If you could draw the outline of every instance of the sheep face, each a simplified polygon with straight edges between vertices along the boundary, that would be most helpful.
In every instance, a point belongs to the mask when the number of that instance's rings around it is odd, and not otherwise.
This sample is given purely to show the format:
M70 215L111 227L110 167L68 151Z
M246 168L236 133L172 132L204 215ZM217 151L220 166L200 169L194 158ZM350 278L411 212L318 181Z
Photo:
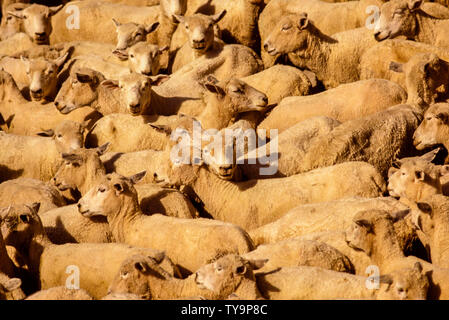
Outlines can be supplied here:
M199 288L209 290L223 297L226 297L235 292L240 284L245 278L250 280L255 281L253 271L262 267L266 262L266 260L262 260L252 261L244 259L239 256L231 254L220 258L214 262L203 266L195 274L195 281Z
M29 4L19 3L12 3L6 7L6 15L1 25L2 27L2 35L1 33L2 41L12 36L17 33L21 32L23 28L22 19L21 19L14 15L7 12L13 12L17 15L22 10L29 6Z
M44 5L33 4L23 10L18 12L10 11L8 13L15 16L23 21L23 27L26 33L32 38L35 43L40 45L49 43L49 36L52 31L51 20L51 16L57 13L63 6L63 5L52 7L48 7Z
M445 103L439 103L433 105L429 107L425 113L423 120L415 132L413 138L413 142L417 150L421 150L439 144L444 144L448 140L449 134L449 104Z
M345 236L348 246L356 250L365 252L369 256L371 253L372 247L374 240L373 227L370 221L362 218L354 218L353 222L350 228L345 232Z
M37 134L41 136L51 137L55 142L56 147L58 152L63 153L68 153L83 147L84 143L84 134L85 128L84 124L82 124L68 120L64 120L54 129L47 130Z
M139 74L133 73L119 77L121 78L117 81L107 80L101 83L111 89L120 89L120 99L125 105L127 109L132 115L136 116L140 115L147 109L150 104L151 98L151 84L153 83L151 78Z
M404 198L414 202L431 195L442 193L442 187L440 181L441 173L441 169L437 166L425 160L417 159L413 159L409 160L403 161L400 164L400 168L390 168L388 175L389 175L388 184L388 190L391 196L395 197Z
M220 13L212 16L208 16L203 14L197 14L187 17L182 16L178 15L174 15L174 17L178 22L182 23L189 39L190 46L197 54L202 55L212 47L214 42L214 25L220 21L224 16L226 14L226 10L224 10Z
M412 211L412 218L411 220L413 224L417 229L422 231L425 235L430 235L433 233L434 225L434 211L431 202L418 202L416 206Z
M164 51L169 50L167 46L160 48L156 45L149 44L145 42L139 42L128 49L126 53L125 53L128 60L131 71L148 76L154 75L154 76L158 74L160 69L160 56Z
M22 290L21 289L22 281L18 278L10 278L4 275L5 274L0 274L0 300L21 300L25 298L26 297Z
M115 173L106 175L98 185L94 187L81 198L78 203L78 210L83 216L88 217L102 215L108 217L114 217L119 213L127 199L131 199L134 206L138 209L137 194L133 185L142 179L145 174L145 172L127 178Z
M43 234L44 230L40 219L37 213L41 204L35 203L31 205L12 205L6 208L0 209L1 223L1 232L4 238L6 244L14 247L21 252L23 252L21 249L25 248L36 234Z
M122 264L117 275L111 283L107 294L134 294L144 299L151 299L151 292L148 278L151 277L163 280L167 280L171 278L169 274L159 266L157 261L153 258L140 255L136 255L125 260Z
M231 145L217 146L214 142L210 144L203 148L203 158L205 163L207 163L209 169L220 178L224 180L232 180L234 176L237 167L236 162L235 144ZM228 147L234 148L228 151ZM231 154L232 158L228 158Z
M161 0L160 2L161 12L163 16L168 17L171 22L176 23L177 21L174 15L182 15L186 12L187 8L187 0Z
M380 19L376 26L374 33L375 39L378 41L395 38L399 36L403 36L413 40L418 31L417 28L416 13L420 8L423 0L394 0L385 3L381 6Z
M300 14L284 16L274 28L271 34L267 38L264 44L264 50L273 56L280 54L285 54L306 49L308 45L307 41L310 34L308 29L309 21L306 13L300 13Z
M68 79L63 83L55 99L55 107L63 114L67 114L76 109L86 106L90 106L98 97L98 93L97 89L101 82L105 80L103 75L93 70L85 68L80 68L72 73Z
M117 44L116 49L112 52L115 54L121 59L126 60L126 57L122 57L122 50L125 50L130 47L137 43L142 41L146 41L146 36L156 30L159 25L159 22L156 22L150 25L143 25L134 23L130 23L122 24L113 18L113 22L116 26L117 38Z
M381 288L377 296L377 299L384 300L426 300L429 286L429 281L420 263L418 261L413 268L406 268L395 271L387 275L381 276L381 282L387 284L387 287Z
M21 58L25 66L26 73L30 83L29 88L31 97L33 101L43 101L52 96L57 89L58 79L58 72L60 68L64 63L68 57L68 53L53 61L51 61L44 59L28 59L23 57Z
M92 173L99 173L104 172L104 167L99 157L106 151L108 144L94 149L79 149L69 153L62 153L62 158L64 162L58 169L51 181L60 191L70 190L75 191L82 185Z

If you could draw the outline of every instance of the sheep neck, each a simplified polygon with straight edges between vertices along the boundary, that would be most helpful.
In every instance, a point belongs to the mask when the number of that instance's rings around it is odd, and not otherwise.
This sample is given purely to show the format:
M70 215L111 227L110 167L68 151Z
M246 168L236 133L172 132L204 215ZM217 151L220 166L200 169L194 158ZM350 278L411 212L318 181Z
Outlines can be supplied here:
M220 130L227 127L233 116L231 111L234 107L231 100L228 96L220 97L215 94L206 94L206 100L207 104L204 110L198 118L201 124L203 130L211 129L215 129Z
M87 170L87 174L84 180L83 181L82 185L78 186L78 189L81 194L81 195L85 195L90 189L97 185L106 174L106 170L104 166L102 163L99 167L96 163L88 163L90 162L86 163ZM95 161L90 161L93 162Z
M395 260L399 258L405 258L405 257L398 243L395 232L393 223L385 220L375 221L374 231L375 235L375 239L373 244L370 257L373 262L380 267L382 273L382 269L388 270L388 266Z
M222 216L223 208L226 207L229 201L241 202L239 196L241 192L238 187L238 185L232 182L223 180L218 177L214 174L210 172L202 166L199 170L197 179L193 183L192 187L194 191L202 201L206 209L213 217L215 219L226 221L226 217Z
M97 89L97 96L95 100L91 102L91 107L98 111L104 115L121 111L120 105L121 107L119 96L120 91L117 89L108 89L101 85L99 85Z
M303 69L308 69L316 74L317 78L322 81L329 78L329 59L333 49L338 43L337 41L323 34L317 28L312 28L311 32L308 35L306 49L300 49L288 54L288 56L292 63Z
M437 38L436 34L436 30L438 30L441 25L447 25L449 28L449 20L443 19L437 19L427 14L423 10L419 10L415 17L416 25L417 30L414 39L416 41L437 45L435 44Z
M108 215L107 220L110 227L111 232L118 243L119 242L126 242L127 229L132 227L136 219L142 216L146 216L142 212L139 206L137 195L136 191L126 191L126 193L121 195L121 204L119 209L114 213Z

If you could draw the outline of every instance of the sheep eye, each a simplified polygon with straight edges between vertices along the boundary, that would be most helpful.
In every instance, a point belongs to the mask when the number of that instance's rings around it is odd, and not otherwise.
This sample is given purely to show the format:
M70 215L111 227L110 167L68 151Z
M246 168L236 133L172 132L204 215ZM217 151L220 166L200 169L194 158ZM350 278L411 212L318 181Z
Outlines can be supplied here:
M137 34L136 32L136 37L138 37L142 36L142 33L138 32Z
M63 135L59 134L58 133L57 138L61 139L63 137L61 136Z
M186 27L184 28L189 29L189 26L187 25L184 26Z
M125 272L121 274L121 276L124 280L125 279L129 276L129 273L127 272Z
M7 19L8 20L12 20L12 16L8 16Z
M217 272L219 272L223 271L223 268L221 266L217 266L216 269Z
M292 28L291 27L290 25L285 25L282 27L282 31L286 31Z
M107 190L103 187L100 187L98 190L99 192L103 193Z

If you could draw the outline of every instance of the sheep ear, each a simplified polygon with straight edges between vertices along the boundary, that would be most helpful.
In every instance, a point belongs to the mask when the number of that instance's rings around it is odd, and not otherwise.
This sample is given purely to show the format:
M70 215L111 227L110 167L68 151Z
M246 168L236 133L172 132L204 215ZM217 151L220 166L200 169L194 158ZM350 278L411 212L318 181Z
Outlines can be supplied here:
M17 18L22 19L24 18L23 13L19 11L7 11L7 14L13 16Z
M96 150L97 154L100 156L104 154L107 150L110 144L110 142L107 142L101 146L97 147Z
M145 263L138 261L140 262L135 262L134 266L136 270L138 270L142 272L146 272L147 270L147 265L146 267Z
M114 80L105 80L101 82L101 85L107 88L112 89L118 89L119 87L118 81Z
M366 228L369 231L367 232L372 232L373 228L372 224L368 221L364 219L358 219L360 220L356 220L355 222L358 226Z
M186 22L185 21L185 17L181 15L179 15L173 14L172 16L175 22L182 23Z
M383 275L379 276L379 283L382 283L390 285L393 283L393 278L389 275Z
M414 264L414 269L415 269L419 272L421 273L423 270L423 269L422 265L419 261Z
M148 34L152 33L154 31L159 27L160 23L158 22L154 22L153 24L146 26L145 27L145 32Z
M430 204L423 202L418 202L417 205L418 209L422 212L428 214L432 214L432 208Z
M75 75L78 81L82 83L92 83L93 81L93 75L85 73L80 72L76 72Z
M270 259L249 259L251 260L247 260L250 264L253 270L257 270L263 268L265 265L269 260Z
M307 13L302 13L299 18L298 23L298 28L302 30L306 29L309 23L309 21Z
M442 165L440 168L440 175L441 177L445 176L449 174L449 165Z
M127 49L116 49L111 52L120 59L123 60L127 60L129 56Z
M219 22L226 14L227 12L225 8L224 10L217 14L212 16L212 19L215 24Z
M159 53L162 53L168 50L169 50L169 46L164 46L158 49Z
M172 131L170 127L166 125L159 125L149 124L152 128L160 132L162 132L169 136L171 135Z
M158 86L162 84L170 79L170 77L169 75L165 75L161 74L156 76L151 76L149 77L151 85L156 86Z
M420 181L424 181L426 176L425 172L420 170L416 170L415 173L415 182L416 180Z
M55 14L64 7L63 6L62 4L58 6L49 7L50 12L50 16L54 15Z
M116 27L120 27L122 24L114 18L112 18L112 21Z
M53 137L54 135L54 130L52 129L48 129L50 130L44 130L36 134L39 136L48 137Z
M409 214L411 210L409 209L404 209L406 210L397 211L391 214L392 217L394 222L401 220Z
M440 152L441 148L439 147L435 149L421 156L420 155L420 159L430 162L432 162L436 157L439 152Z
M20 288L22 284L22 283L21 279L17 278L11 278L3 285L6 290L6 291L11 292Z
M210 92L218 95L223 96L225 95L225 92L223 88L222 88L218 85L219 81L212 75L208 75L205 80L203 84L204 88Z
M248 268L244 265L240 265L242 266L238 266L235 271L236 274L242 275L246 273L247 269Z
M115 183L113 186L116 191L117 196L118 195L122 193L125 189L122 183Z
M390 167L388 171L388 178L389 178L396 173L399 169L395 167Z
M34 203L29 206L32 211L37 214L40 208L41 204L40 202L36 202Z
M408 7L410 11L414 11L420 8L421 5L423 1L421 0L408 0Z
M81 156L77 155L72 153L73 154L66 153L62 153L61 155L62 159L63 159L70 162L75 162L80 161L82 160Z
M389 68L390 70L395 72L398 73L402 73L404 72L403 65L402 63L398 63L398 62L391 61L390 64Z
M59 68L64 64L69 56L69 52L66 52L64 55L55 60L54 61L54 62L58 67Z
M127 178L132 182L132 184L136 184L144 178L146 174L146 171L143 171Z
M161 251L157 253L153 256L150 256L150 258L154 259L157 264L163 263L161 262L165 259L166 255L164 251Z
M436 115L436 118L440 119L443 123L447 124L448 122L448 115L444 113L440 113Z

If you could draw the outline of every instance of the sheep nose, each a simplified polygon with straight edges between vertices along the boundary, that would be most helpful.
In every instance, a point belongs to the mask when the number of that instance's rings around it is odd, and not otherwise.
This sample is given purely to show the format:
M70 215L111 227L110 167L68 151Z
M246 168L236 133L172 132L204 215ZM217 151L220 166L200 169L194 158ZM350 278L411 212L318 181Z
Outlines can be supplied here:
M34 34L38 37L45 37L46 33L47 32L37 32Z
M264 47L264 50L267 51L268 51L269 44L266 42L263 47Z
M268 98L269 97L265 96L261 99L263 100L265 104L268 104Z
M374 38L378 41L380 40L379 37L381 32L380 31L376 31L374 34Z
M34 94L40 94L44 91L41 89L37 89L39 90L32 90L30 91Z
M81 209L81 203L78 202L77 204L77 208L80 209Z
M55 106L58 107L59 106L59 102L58 101L54 101Z
M197 44L201 44L205 43L205 39L204 38L199 40L198 39L194 40L193 39L193 43Z

